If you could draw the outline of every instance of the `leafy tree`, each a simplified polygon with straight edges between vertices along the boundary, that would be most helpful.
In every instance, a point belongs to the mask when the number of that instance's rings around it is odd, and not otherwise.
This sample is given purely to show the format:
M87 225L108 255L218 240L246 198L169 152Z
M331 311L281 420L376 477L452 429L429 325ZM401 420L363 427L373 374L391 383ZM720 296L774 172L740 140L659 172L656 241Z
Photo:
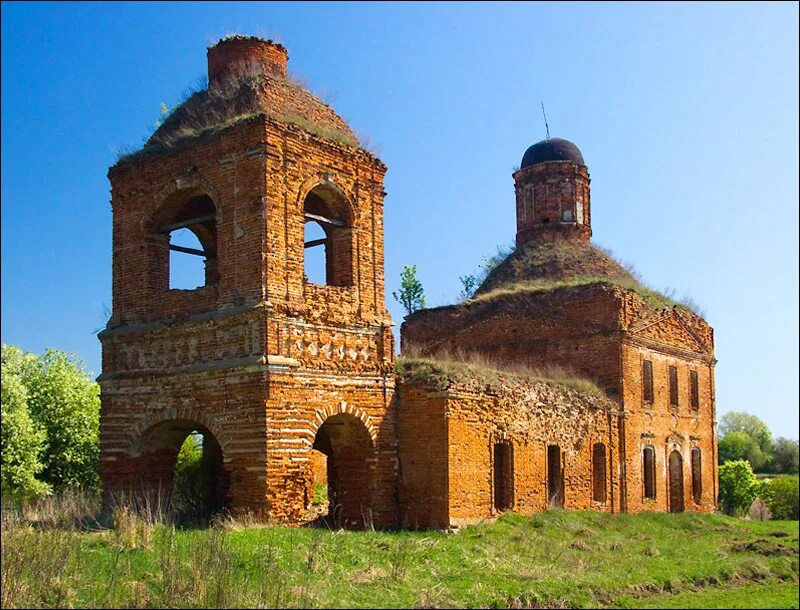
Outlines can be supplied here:
M743 431L735 430L727 434L719 440L718 448L719 462L724 463L730 461L743 460L747 460L755 471L762 471L771 458L763 453L757 443L750 435Z
M41 456L43 466L40 479L49 484L57 491L79 488L92 490L98 488L99 428L99 388L89 376L83 363L76 357L54 349L49 349L40 357L22 352L18 347L4 345L2 349L2 360L4 365L17 374L27 393L27 404L34 427L44 432L47 446Z
M775 441L775 447L773 455L773 470L778 473L797 474L800 469L800 449L797 441L782 437L778 437Z
M2 460L0 464L0 491L4 499L16 502L22 502L50 493L50 486L36 478L44 468L40 458L45 448L45 432L35 426L28 410L26 389L12 364L5 361L6 346L3 346L2 381L0 392L2 405L2 424L0 428L0 441ZM22 353L14 355L19 357Z
M417 268L415 264L412 266L405 266L401 274L401 287L399 292L393 292L392 295L405 309L408 315L426 307L426 305L423 287L417 277Z
M723 437L734 431L744 432L754 440L763 454L766 456L771 456L774 449L774 443L771 432L765 423L760 419L757 416L742 412L729 412L722 416L719 426L719 434Z
M798 520L800 511L800 485L797 477L783 475L771 480L764 481L760 490L760 495L772 514L773 519L787 519Z
M744 513L750 506L758 493L758 485L750 464L745 460L727 461L719 467L719 500L722 511L730 515L738 515Z

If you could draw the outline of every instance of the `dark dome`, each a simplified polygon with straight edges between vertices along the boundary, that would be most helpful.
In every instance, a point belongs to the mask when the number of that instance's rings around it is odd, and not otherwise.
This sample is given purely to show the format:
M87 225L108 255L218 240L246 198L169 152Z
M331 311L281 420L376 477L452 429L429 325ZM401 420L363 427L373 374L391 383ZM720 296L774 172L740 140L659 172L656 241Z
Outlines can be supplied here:
M521 164L520 170L543 162L556 161L570 161L579 165L585 165L584 160L580 151L576 145L564 139L558 138L550 138L539 142L529 147L524 154Z

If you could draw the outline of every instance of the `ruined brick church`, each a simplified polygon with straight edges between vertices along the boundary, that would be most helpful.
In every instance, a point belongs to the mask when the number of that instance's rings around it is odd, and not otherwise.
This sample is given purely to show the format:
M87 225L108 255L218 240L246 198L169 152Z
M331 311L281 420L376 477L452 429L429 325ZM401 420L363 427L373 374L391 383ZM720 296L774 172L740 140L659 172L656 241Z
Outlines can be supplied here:
M204 459L214 475L206 491L209 506L257 514L279 523L301 524L312 501L319 468L325 470L331 520L347 527L453 527L493 517L509 509L527 515L553 507L614 512L715 510L717 496L713 330L700 316L641 286L622 266L590 243L592 215L588 167L573 143L553 137L530 146L514 176L516 199L516 248L465 303L419 311L407 317L401 330L403 352L416 355L396 362L393 334L384 294L383 162L360 146L349 126L330 108L287 75L287 50L270 40L229 36L208 49L208 85L174 110L140 151L120 160L109 172L113 218L113 310L102 340L101 478L106 495L171 490L178 450L191 432L202 434ZM170 259L180 253L204 261L205 284L192 290L170 287ZM323 249L325 278L313 283L304 271L307 255ZM519 372L522 366L532 371L560 370L594 383L577 384ZM477 355L497 370L446 363L446 354ZM200 246L177 246L171 238L179 230L190 230ZM322 229L320 239L307 239L310 224Z

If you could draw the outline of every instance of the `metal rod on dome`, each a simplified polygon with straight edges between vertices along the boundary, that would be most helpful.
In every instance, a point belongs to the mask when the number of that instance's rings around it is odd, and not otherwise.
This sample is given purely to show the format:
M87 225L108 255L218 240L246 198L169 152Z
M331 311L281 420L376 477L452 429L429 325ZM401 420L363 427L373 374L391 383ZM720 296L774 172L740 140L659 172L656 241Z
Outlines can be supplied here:
M544 106L543 102L540 102L541 104L544 119L546 130L546 139L550 139L549 126L547 120Z

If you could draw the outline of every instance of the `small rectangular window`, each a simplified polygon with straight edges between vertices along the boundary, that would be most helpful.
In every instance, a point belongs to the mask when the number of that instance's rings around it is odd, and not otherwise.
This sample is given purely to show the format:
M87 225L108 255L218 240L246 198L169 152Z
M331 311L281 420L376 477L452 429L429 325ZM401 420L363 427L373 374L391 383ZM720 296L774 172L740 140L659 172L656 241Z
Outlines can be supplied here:
M652 362L648 360L644 360L643 363L642 375L643 393L643 398L644 402L653 403L653 373Z
M699 447L693 447L691 454L692 480L693 499L695 504L700 504L702 499L702 472L701 451Z
M697 372L693 370L694 371L690 371L690 384L691 406L693 409L698 410L699 408L699 395L698 380L698 376Z
M669 370L669 383L670 405L675 406L679 406L678 389L678 372L676 367L670 365Z

